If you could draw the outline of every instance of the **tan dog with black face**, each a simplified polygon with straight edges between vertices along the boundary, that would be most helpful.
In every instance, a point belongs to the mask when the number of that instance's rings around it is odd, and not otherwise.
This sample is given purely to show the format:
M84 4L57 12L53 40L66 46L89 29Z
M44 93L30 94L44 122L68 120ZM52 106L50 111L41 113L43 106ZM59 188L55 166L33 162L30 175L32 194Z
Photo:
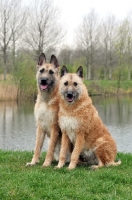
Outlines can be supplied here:
M26 166L33 165L40 161L39 160L41 149L43 145L44 139L46 134L50 139L49 146L45 161L43 164L45 167L50 165L52 161L54 155L55 160L58 160L59 156L61 140L61 134L60 129L58 125L58 118L59 100L59 96L58 92L59 88L59 82L60 78L59 73L59 65L57 60L55 56L53 55L51 56L50 63L46 63L46 58L44 54L42 53L39 58L37 68L36 81L37 79L38 93L37 100L36 102L34 111L37 124L36 139L36 143L33 157L31 162L27 163Z
M74 148L71 156L71 160L68 169L74 169L78 162L79 155L84 153L88 150L95 154L97 162L97 165L92 165L92 168L95 169L105 166L115 165L119 165L122 161L115 162L117 150L116 144L114 140L101 120L95 108L92 104L91 98L88 95L87 89L83 83L82 79L83 77L83 68L79 67L76 74L68 73L67 67L63 66L61 73L62 79L61 77L59 90L60 98L59 119L59 123L62 133L62 144L60 153L59 162L56 168L62 168L65 163L65 157L68 146L71 140L72 144L73 142Z

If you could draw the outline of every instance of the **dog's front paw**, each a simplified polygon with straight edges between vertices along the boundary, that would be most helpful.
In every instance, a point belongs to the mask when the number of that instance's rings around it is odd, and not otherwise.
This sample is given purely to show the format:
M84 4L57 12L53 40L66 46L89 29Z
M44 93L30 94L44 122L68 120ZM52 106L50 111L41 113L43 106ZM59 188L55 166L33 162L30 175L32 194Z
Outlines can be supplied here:
M37 163L28 162L27 164L26 162L26 166L33 166Z
M75 165L71 165L71 164L66 168L69 170L75 169L76 166Z
M64 166L59 164L53 168L58 169L59 169L63 167Z
M69 170L75 169L76 167L76 165L72 163L70 163L70 165L66 168Z
M49 164L45 165L47 164L43 164L42 167L45 168L52 166Z
M42 167L46 167L45 168L50 166L50 163L48 162L44 162L42 166Z
M38 162L39 164L39 160L35 161L35 160L30 161L32 162L28 162L27 161L26 166L33 166L37 164Z
M72 170L76 168L74 167L67 167L68 170Z
M60 169L62 167L56 166L55 165L54 169Z

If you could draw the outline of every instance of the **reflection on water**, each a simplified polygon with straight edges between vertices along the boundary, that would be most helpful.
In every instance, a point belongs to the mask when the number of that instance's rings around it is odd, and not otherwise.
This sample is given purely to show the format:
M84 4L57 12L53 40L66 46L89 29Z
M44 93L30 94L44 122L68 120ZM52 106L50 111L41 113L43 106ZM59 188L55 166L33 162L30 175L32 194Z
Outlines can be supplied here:
M16 102L0 102L0 149L23 150L33 150L35 145L35 137L36 127L33 110L34 108L34 102L29 102L23 103L18 105ZM113 97L108 98L100 97L93 97L93 103L98 111L100 116L112 135L115 139L117 143L118 151L125 152L132 152L132 97L123 97L119 98ZM46 150L47 148L47 139L43 149Z
M33 112L34 107L34 103L32 102L23 103L18 105L16 102L0 102L0 149L19 150L34 150L35 142L36 126L34 118L34 110ZM47 149L47 145L45 143L44 150Z

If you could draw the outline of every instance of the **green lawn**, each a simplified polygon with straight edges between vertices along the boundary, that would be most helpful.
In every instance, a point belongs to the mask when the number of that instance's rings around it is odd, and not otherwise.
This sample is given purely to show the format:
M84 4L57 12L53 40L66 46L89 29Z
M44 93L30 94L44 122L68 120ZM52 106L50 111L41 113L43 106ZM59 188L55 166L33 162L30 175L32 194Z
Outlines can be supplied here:
M94 95L109 95L114 94L112 95L117 95L117 93L121 95L124 94L132 94L132 83L131 79L130 81L122 81L120 82L120 86L118 86L118 81L116 80L91 80L93 81L89 80L90 81L86 80L84 82L86 85L88 89L89 93L89 94Z
M30 161L32 157L33 152L22 152L4 151L0 150L0 200L43 200L41 199L48 200L71 200L69 199L78 200L114 200L132 200L132 154L126 154L120 153L117 155L117 159L121 159L122 163L120 166L116 167L103 168L93 171L86 166L79 166L74 170L68 171L65 167L61 169L54 169L55 163L49 168L41 168L45 155L43 152L40 163L36 166L32 167L25 167L26 162Z

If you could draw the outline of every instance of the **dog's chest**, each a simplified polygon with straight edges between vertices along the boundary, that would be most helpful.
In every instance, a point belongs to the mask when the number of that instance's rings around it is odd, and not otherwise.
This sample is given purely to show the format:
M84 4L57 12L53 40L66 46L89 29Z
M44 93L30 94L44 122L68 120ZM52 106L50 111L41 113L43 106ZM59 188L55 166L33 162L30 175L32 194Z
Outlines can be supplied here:
M54 114L53 110L48 107L47 104L43 103L42 103L36 108L35 109L35 116L36 122L40 124L45 130L45 131L50 132L50 128L52 127L49 127L53 124L54 120Z
M72 143L75 143L76 137L76 132L78 128L78 123L77 119L74 119L76 118L69 116L71 117L67 116L61 116L59 120L59 124L61 128L62 132L65 131L69 138Z

